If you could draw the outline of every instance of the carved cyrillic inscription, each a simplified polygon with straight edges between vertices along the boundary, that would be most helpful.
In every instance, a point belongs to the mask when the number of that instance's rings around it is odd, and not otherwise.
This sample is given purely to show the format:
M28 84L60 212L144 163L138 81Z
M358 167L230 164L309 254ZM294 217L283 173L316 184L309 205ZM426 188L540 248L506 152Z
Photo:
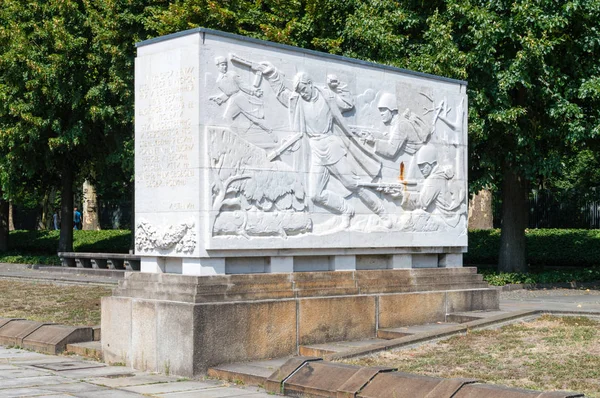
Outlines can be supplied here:
M192 133L192 122L188 112L197 112L197 103L189 98L189 94L195 91L197 83L196 72L193 67L188 67L164 72L143 77L144 83L140 84L137 95L141 98L136 104L136 125L140 126L136 137L138 151L135 155L140 157L141 170L136 173L137 182L148 188L187 186L196 173L191 167L191 155L195 148L194 137Z

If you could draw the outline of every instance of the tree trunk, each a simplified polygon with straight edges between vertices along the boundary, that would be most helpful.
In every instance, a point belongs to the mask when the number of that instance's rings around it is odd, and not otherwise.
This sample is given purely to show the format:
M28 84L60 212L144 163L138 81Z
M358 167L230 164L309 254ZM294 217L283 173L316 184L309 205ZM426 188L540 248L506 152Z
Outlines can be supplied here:
M58 252L73 252L73 211L73 171L69 163L66 161L63 167L63 172L61 180L61 225Z
M482 189L469 201L468 222L468 227L470 230L493 229L493 224L492 199L492 194L490 190Z
M83 184L83 230L100 230L97 195L96 191L95 186L90 183L86 180Z
M527 205L528 185L524 178L513 171L511 165L504 165L505 169L502 186L502 213L501 236L501 243L498 268L500 272L527 272L525 231L528 221L528 209Z
M9 201L9 217L8 221L9 231L13 231L15 230L14 223L13 210L13 206L12 201Z
M9 202L4 199L2 191L0 191L0 252L4 252L8 251L9 226Z

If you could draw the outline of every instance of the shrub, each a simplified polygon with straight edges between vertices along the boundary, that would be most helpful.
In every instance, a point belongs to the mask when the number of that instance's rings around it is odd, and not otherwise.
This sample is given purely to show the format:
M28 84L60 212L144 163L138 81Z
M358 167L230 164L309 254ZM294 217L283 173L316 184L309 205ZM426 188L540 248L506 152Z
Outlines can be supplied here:
M565 271L566 270L556 270L537 273L500 273L484 269L479 270L484 276L485 281L494 286L502 286L508 284L551 284L555 283L586 282L600 281L600 267L595 267L586 269Z
M586 267L600 265L600 230L552 229L528 229L526 233L527 245L527 257L529 265L534 268L553 267ZM500 229L482 230L469 231L469 250L464 259L465 264L497 264L500 245Z
M74 231L74 251L79 252L98 252L121 253L128 253L130 244L131 232L127 230L118 230L84 231L78 230ZM56 255L58 246L59 236L59 231L11 231L9 238L9 252L24 255Z

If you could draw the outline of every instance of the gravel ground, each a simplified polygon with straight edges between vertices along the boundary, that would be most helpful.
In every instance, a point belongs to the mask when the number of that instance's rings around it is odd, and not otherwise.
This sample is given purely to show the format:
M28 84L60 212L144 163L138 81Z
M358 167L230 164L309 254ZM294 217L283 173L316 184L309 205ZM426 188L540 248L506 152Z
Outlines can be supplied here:
M531 290L525 289L503 292L500 293L500 298L503 299L516 299L514 300L552 296L576 296L589 295L600 296L600 289L573 289L557 288L555 289L537 289Z

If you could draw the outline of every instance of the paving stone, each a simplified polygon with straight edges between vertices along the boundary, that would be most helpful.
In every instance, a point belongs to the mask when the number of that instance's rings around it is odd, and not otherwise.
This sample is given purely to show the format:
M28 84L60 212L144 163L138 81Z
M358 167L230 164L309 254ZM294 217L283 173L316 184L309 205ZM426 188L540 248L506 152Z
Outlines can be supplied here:
M29 368L14 368L12 369L0 369L0 377L9 378L35 377L40 376L44 376L53 375L47 371L37 370Z
M128 377L138 373L127 367L115 367L105 366L103 367L99 367L86 369L68 370L62 371L60 372L61 376L78 379L86 379L111 376L116 377Z
M202 391L223 387L223 382L208 380L206 381L187 381L171 383L165 383L149 385L125 387L121 389L142 394L166 394L178 392L195 391Z
M136 398L143 397L143 395L125 391L110 389L108 390L77 393L76 397L80 398Z
M116 388L132 386L145 385L155 383L162 383L177 382L178 378L151 374L139 374L128 377L101 377L86 379L86 382L103 386Z
M0 396L1 396L3 389L14 388L34 387L50 385L54 385L64 383L69 381L61 377L57 376L40 376L36 377L28 377L2 380L2 384L0 386Z
M171 398L196 398L200 397L205 398L218 398L241 397L250 397L254 398L260 394L264 394L264 391L248 388L250 389L246 389L227 387L222 387L205 390L172 393L166 394L157 394L158 397Z
M29 397L34 396L38 397L41 396L50 396L54 397L53 393L54 394L59 394L61 393L51 391L46 389L32 388L17 388L13 389L4 389L0 390L0 396L5 398Z
M91 392L98 391L104 391L109 390L108 388L84 382L69 382L69 383L50 386L45 386L44 389L50 391L58 393L67 393L74 394Z
M55 371L61 371L76 370L93 368L106 367L106 365L100 363L94 362L72 361L61 361L63 362L45 363L33 365L34 367Z

